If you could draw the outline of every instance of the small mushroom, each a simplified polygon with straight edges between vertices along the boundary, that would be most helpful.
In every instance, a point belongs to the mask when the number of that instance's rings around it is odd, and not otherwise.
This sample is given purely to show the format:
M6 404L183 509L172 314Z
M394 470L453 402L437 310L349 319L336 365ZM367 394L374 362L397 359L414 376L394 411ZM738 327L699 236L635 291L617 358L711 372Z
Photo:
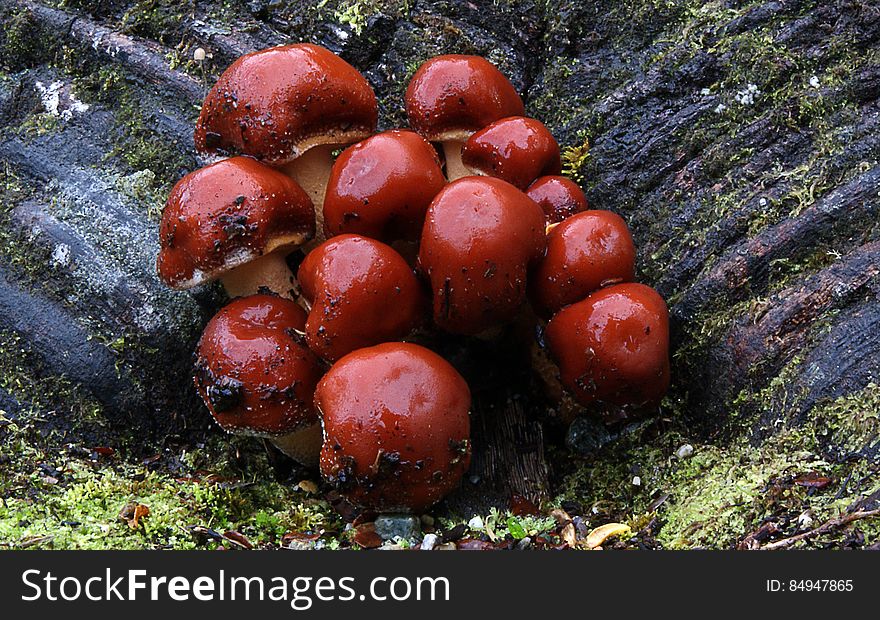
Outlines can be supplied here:
M488 177L465 177L448 185L437 195L429 208L422 236L419 257L419 268L430 281L433 299L433 316L437 325L452 333L475 335L514 319L525 297L528 269L543 254L545 247L544 216L537 204L512 185L502 180Z
M546 216L548 225L559 223L578 213L589 209L588 203L583 191L575 182L563 176L550 175L541 177L534 181L526 190L526 194L541 206Z
M465 142L461 152L462 163L471 173L499 178L508 182L523 190L539 177L546 175L558 175L561 171L560 151L558 144L548 129L539 120L518 116L501 119L477 131Z
M202 153L239 153L249 155L274 166L280 166L306 190L316 208L318 238L323 234L322 206L334 149L366 138L374 132L377 124L378 108L374 92L364 77L352 66L325 48L311 44L297 44L270 48L244 55L227 68L205 98L195 132L195 146Z
M520 116L525 113L522 99L508 79L491 63L482 57L459 55L442 55L430 59L420 66L408 85L405 96L405 105L410 126L430 141L441 142L445 153L447 178L452 181L470 174L461 161L461 145L475 132L495 121L508 116Z
M635 283L626 283L607 287L593 293L585 299L562 309L549 322L545 334L548 349L559 366L561 382L584 405L596 402L640 408L658 404L668 389L670 378L669 355L669 326L667 306L658 293L648 286Z
M314 236L314 209L308 196L297 183L280 172L248 157L233 157L189 173L173 187L164 210L159 232L160 250L157 261L157 272L165 283L175 289L187 289L219 278L230 297L252 294L265 287L280 295L290 297L294 285L293 276L285 261L285 255L306 242Z
M592 210L577 214L550 228L547 237L547 251L529 277L530 296L536 312L547 319L563 307L581 300L594 291L610 284L632 281L634 277L635 245L626 224L620 216L610 211Z
M371 137L344 150L334 163L328 184L324 205L324 229L327 237L345 233L354 233L377 239L389 244L399 240L417 242L422 229L427 209L431 201L446 183L437 154L433 146L413 131L390 130Z
M286 454L304 465L316 466L321 442L321 429L313 401L314 391L323 371L321 363L307 348L301 335L305 322L305 311L293 301L270 295L255 295L235 300L219 311L207 325L198 344L194 379L197 390L218 424L228 433L267 438Z
M356 349L403 338L421 323L427 304L420 284L406 261L388 245L363 236L346 234L330 238L307 255L298 271L303 297L311 307L305 330L307 342L311 350L326 360L333 361Z
M407 512L421 514L457 487L469 466L471 451L469 431L470 390L461 375L443 358L421 346L405 343L387 343L353 352L339 360L319 383L314 399L323 419L324 437L320 460L321 474L350 502L378 512Z

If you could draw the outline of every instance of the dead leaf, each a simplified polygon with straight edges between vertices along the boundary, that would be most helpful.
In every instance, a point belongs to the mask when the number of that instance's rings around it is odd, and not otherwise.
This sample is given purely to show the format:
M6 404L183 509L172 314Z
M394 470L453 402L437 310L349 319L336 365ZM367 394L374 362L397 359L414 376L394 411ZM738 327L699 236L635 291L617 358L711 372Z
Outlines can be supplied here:
M140 519L149 515L150 514L150 510L148 506L133 501L126 504L119 513L119 519L127 523L128 526L133 530L138 528Z
M559 509L554 509L550 512L550 516L554 518L558 525L564 525L572 521L571 517L565 510Z
M539 509L534 503L527 498L517 494L512 494L509 507L511 513L517 516L526 516L539 514Z
M563 541L571 548L575 548L577 545L577 541L576 530L574 524L570 522L563 527L560 535Z
M817 472L810 472L797 476L794 480L794 484L800 486L809 488L822 489L829 485L832 481L829 477L821 475Z
M353 542L365 549L369 549L376 548L382 545L382 538L375 532L375 523L368 523L358 526L355 530L355 534L353 538Z
M601 546L608 539L615 536L622 536L630 533L631 529L628 525L620 523L608 523L592 530L587 536L586 545L588 549L594 549Z
M223 532L223 537L224 539L233 543L238 546L248 549L253 549L253 545L245 535L233 530Z

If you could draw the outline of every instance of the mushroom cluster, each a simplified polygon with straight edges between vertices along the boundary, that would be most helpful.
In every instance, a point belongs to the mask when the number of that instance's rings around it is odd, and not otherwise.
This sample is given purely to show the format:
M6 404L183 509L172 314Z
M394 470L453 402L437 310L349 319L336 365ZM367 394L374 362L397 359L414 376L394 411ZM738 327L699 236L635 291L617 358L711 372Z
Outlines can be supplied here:
M184 290L219 279L231 299L208 323L196 349L195 386L217 423L227 432L265 438L303 465L314 467L350 502L372 511L424 511L457 487L469 465L471 392L464 378L448 361L422 344L443 333L486 339L497 339L501 326L531 320L549 357L540 369L585 407L643 409L658 404L669 384L667 307L660 295L634 280L635 246L623 218L613 212L590 209L580 186L561 175L560 146L542 122L526 117L522 99L508 79L491 62L476 56L448 55L431 58L416 71L405 92L409 128L377 132L378 104L369 82L347 62L318 45L295 44L258 51L239 58L221 76L206 97L194 132L197 151L217 161L185 176L174 186L162 215L157 272L167 286Z

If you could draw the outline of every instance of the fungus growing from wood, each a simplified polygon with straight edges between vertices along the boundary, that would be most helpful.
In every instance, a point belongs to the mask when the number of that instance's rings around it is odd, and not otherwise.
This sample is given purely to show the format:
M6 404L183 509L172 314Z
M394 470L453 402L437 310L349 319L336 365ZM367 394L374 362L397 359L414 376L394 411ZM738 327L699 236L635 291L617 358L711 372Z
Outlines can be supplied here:
M316 466L322 433L313 402L314 391L323 371L321 363L307 348L302 333L305 323L305 312L294 301L269 295L255 295L236 299L219 311L207 325L198 344L196 355L195 386L217 423L228 433L266 438L287 455L305 465Z
M206 153L245 154L282 168L306 190L316 208L318 235L322 235L322 207L326 185L333 161L332 152L340 147L366 138L375 131L378 115L377 101L370 85L354 67L325 48L311 44L297 44L270 48L244 55L227 68L205 98L195 132L196 149Z
M656 291L642 284L628 283L611 286L597 291L585 299L562 309L552 318L546 329L546 340L550 353L558 364L562 383L582 405L599 402L620 406L645 407L658 405L668 389L670 378L669 353L669 323L667 305Z
M422 322L427 305L421 286L410 267L402 257L389 246L373 239L357 235L340 235L326 241L307 255L298 271L303 297L311 306L305 329L306 339L311 350L326 360L334 361L355 349L404 338Z
M315 403L323 418L324 438L320 460L321 474L352 503L380 512L409 512L420 514L457 487L469 465L471 452L469 418L471 395L465 380L446 360L422 346L405 343L387 343L356 351L340 359L319 383L315 396Z
M523 117L509 117L494 122L474 133L464 144L461 154L462 162L467 169L476 174L500 178L524 190L540 176L558 175L561 171L560 147L550 132L539 120Z
M194 171L179 181L172 190L163 213L159 234L161 248L157 261L157 273L165 283L176 289L187 289L219 278L230 297L249 295L265 288L288 298L294 285L293 276L285 261L285 255L308 241L314 234L314 209L308 196L296 182L278 171L248 157L233 157Z
M528 270L543 253L545 248L544 216L537 204L516 188L505 181L489 177L465 177L446 186L436 197L429 208L422 236L419 257L419 268L429 279L433 298L433 315L435 323L444 330L454 333L474 335L513 319L517 313L525 296Z
M525 113L522 99L508 79L491 63L482 57L459 55L441 55L428 60L415 72L406 90L405 103L410 126L430 141L442 143L445 155L447 178L452 181L470 174L461 161L462 144L475 132L495 121L508 116L521 116Z

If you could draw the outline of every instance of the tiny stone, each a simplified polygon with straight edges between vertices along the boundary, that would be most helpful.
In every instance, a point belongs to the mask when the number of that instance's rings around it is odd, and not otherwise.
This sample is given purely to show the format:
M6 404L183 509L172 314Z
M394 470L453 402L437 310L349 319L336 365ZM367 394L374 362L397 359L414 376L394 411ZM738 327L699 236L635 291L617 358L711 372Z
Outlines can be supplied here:
M531 537L525 537L518 541L516 545L516 550L525 550L531 547Z
M635 486L641 486L641 480L639 476L634 476L632 480L632 484Z
M819 88L820 86L820 81L818 77L814 75L810 78L809 83L811 87L815 88Z
M690 444L684 444L678 448L675 454L679 459L686 459L692 456L694 452L694 447Z
M375 532L384 540L391 540L397 538L408 540L418 539L421 535L421 529L419 520L417 517L407 514L384 514L377 517L375 524Z
M193 60L197 62L201 62L205 60L206 56L206 52L203 48L199 47L194 50L193 55Z
M480 516L474 516L468 523L468 527L474 530L482 530L484 527L484 522Z
M593 455L615 438L601 422L588 417L580 417L574 420L568 430L566 438L566 445L573 451L583 456Z
M436 534L427 534L423 539L420 546L420 550L432 550L437 543L438 537Z
M762 206L762 207L767 205L767 199L765 198L761 198L759 201L759 205Z

